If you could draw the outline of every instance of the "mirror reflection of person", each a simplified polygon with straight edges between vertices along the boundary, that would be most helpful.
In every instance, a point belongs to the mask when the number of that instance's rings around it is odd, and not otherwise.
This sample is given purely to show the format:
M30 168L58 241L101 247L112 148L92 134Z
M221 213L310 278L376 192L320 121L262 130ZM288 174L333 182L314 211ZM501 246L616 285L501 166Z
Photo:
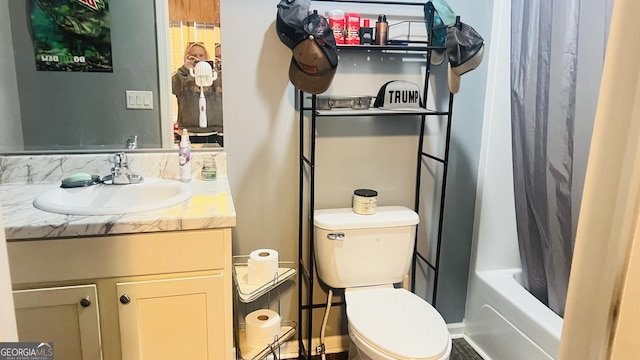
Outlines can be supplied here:
M178 105L178 116L177 123L179 132L186 128L190 134L190 142L195 143L217 143L223 146L222 96L221 75L220 73L212 86L203 86L203 91L206 101L207 127L199 127L199 106L200 88L195 82L195 78L190 75L190 69L193 69L198 62L211 59L207 50L202 42L189 42L184 53L184 63L172 76L172 93L176 96Z
M215 65L214 70L216 70L218 74L218 77L221 78L222 74L222 69L221 48L221 44L216 42L215 47ZM221 87L221 81L220 84L220 91L222 90Z

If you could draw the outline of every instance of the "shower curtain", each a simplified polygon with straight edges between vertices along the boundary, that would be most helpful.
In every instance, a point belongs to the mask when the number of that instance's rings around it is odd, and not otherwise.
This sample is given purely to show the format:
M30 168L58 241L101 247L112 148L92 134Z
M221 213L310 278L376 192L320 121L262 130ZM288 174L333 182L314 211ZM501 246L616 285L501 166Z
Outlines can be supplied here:
M511 19L511 103L514 188L518 237L525 288L559 315L563 316L572 258L576 224L586 163L576 164L575 143L589 142L596 107L579 98L597 98L611 11L613 0L513 0ZM588 127L589 131L576 131L577 126L581 128ZM600 61L590 61L595 56L601 56ZM600 21L589 21L600 17ZM594 31L601 36L593 36ZM582 177L578 182L576 176Z

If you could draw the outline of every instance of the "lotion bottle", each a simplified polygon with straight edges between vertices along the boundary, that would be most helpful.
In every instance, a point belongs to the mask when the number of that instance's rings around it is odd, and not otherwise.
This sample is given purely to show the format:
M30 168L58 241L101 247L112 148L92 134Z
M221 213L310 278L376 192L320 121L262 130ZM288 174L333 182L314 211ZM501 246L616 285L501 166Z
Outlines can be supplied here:
M191 167L191 153L189 137L188 130L183 128L181 139L179 146L179 177L180 181L185 182L190 182L192 174Z

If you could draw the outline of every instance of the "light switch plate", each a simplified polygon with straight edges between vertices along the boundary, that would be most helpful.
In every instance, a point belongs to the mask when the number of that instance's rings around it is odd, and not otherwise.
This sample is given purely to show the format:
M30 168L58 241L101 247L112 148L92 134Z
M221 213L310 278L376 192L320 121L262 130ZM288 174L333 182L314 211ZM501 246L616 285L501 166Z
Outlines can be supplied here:
M148 110L153 109L153 91L142 91L126 90L126 109L141 109Z

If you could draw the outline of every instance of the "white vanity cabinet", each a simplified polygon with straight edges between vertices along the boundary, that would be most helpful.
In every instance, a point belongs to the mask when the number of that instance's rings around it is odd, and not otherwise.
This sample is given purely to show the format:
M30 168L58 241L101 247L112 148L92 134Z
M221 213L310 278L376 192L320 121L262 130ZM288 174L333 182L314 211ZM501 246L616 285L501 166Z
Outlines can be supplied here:
M101 352L99 320L96 285L86 285L31 289L14 291L14 303L20 341L41 342L54 342L55 357L62 359L101 359Z
M233 356L231 233L229 228L148 233L92 237L13 241L7 243L20 341L53 341L56 358L66 359L143 360L179 359L231 360Z
M205 276L118 283L116 287L119 297L119 316L122 356L122 360L153 359L225 359L225 335L217 324L224 323L224 317L223 274Z

